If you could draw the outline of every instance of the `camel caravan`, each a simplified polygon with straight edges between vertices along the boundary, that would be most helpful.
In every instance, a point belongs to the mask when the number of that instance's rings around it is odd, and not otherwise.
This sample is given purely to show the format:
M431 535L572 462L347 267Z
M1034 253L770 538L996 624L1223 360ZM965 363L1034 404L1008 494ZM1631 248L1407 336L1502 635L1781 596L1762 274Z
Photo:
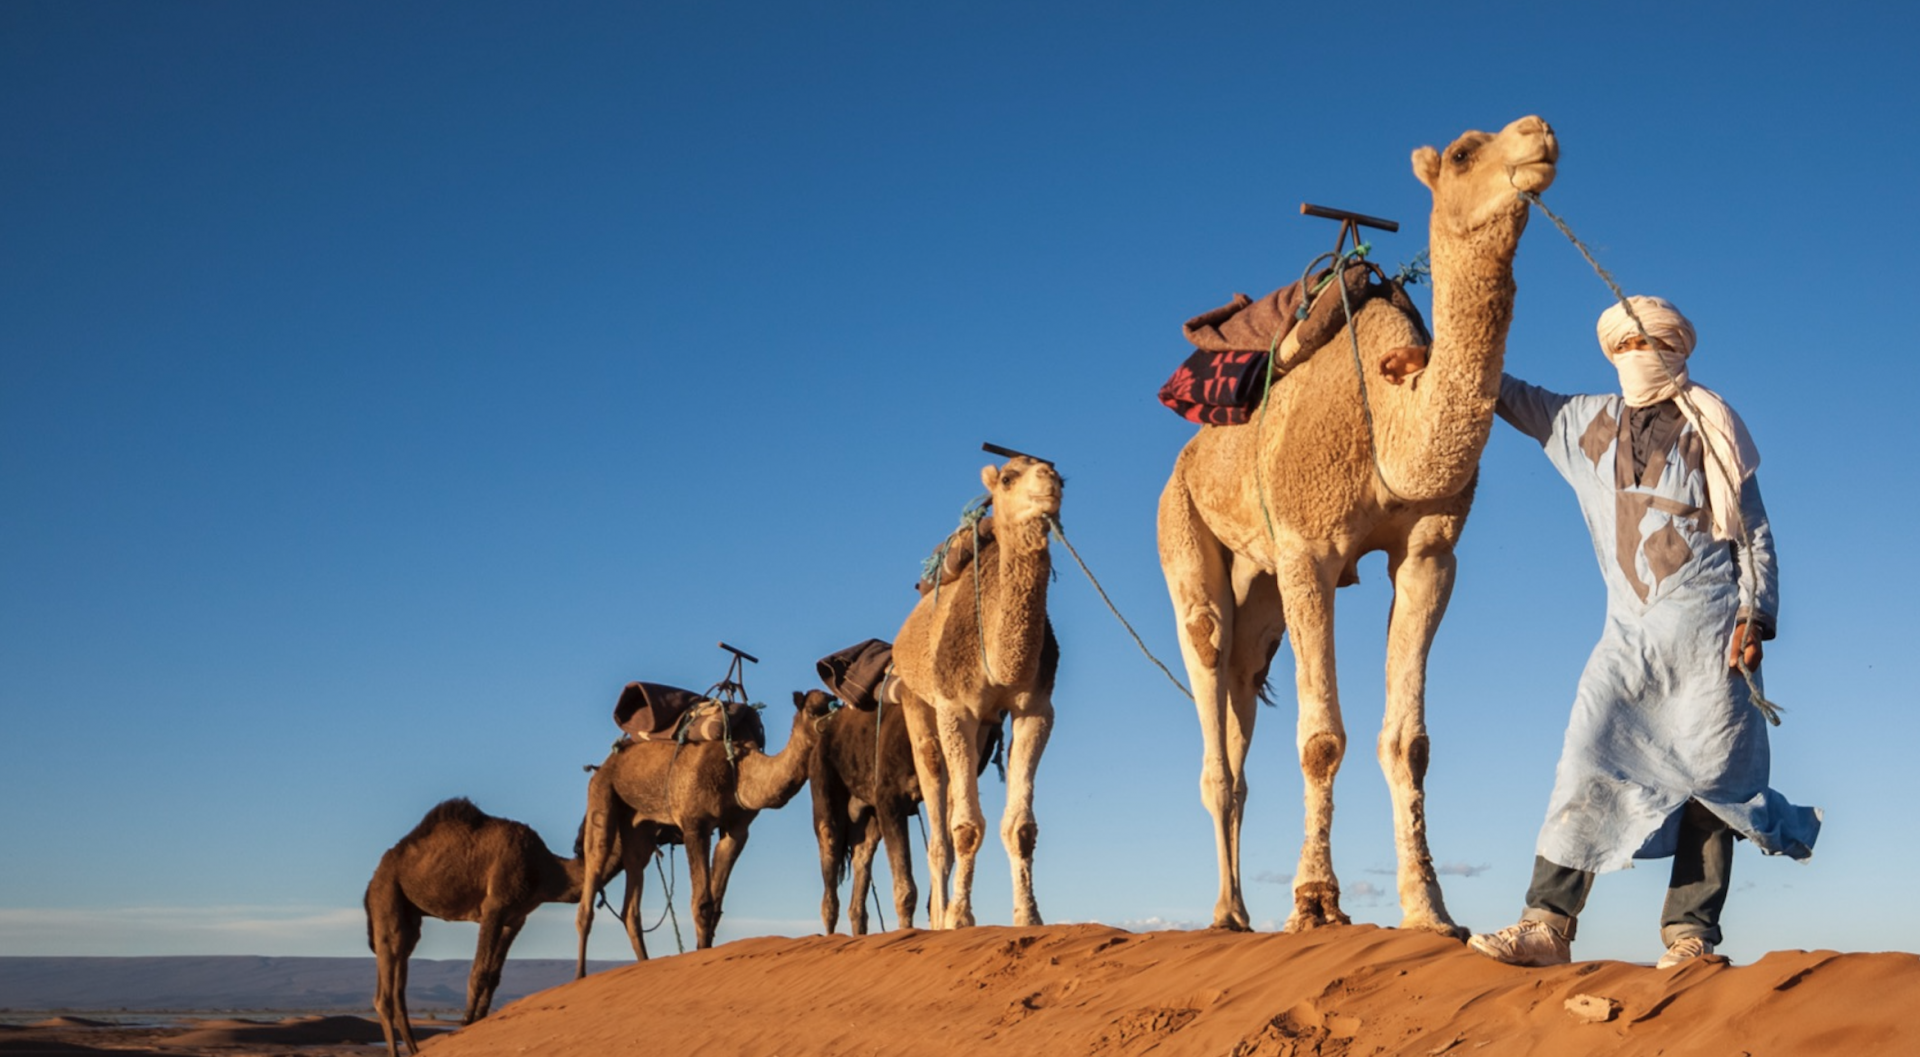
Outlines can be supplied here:
M1366 553L1385 552L1394 590L1387 640L1387 695L1377 756L1392 792L1402 927L1465 937L1447 914L1427 843L1423 785L1429 754L1424 698L1427 657L1454 583L1455 553L1492 423L1515 292L1512 264L1533 195L1553 183L1559 146L1546 121L1527 116L1495 134L1469 131L1445 149L1413 152L1414 175L1430 190L1431 329L1394 278L1363 259L1356 225L1385 223L1346 212L1331 266L1257 302L1243 296L1186 324L1196 351L1161 391L1164 403L1201 426L1177 457L1158 506L1159 553L1203 738L1202 800L1213 822L1219 876L1213 927L1250 929L1240 874L1246 762L1262 689L1283 635L1290 631L1297 668L1297 742L1307 793L1305 834L1286 931L1346 922L1330 851L1333 781L1348 747L1334 675L1333 598ZM617 873L627 876L618 910L637 958L647 958L639 912L644 868L664 844L686 847L696 947L712 945L727 886L757 816L811 787L827 933L838 927L840 884L853 873L848 927L864 935L874 855L886 843L897 926L912 927L919 905L906 820L924 805L930 928L972 927L974 866L986 835L978 778L997 748L1005 753L1006 802L998 833L1011 865L1013 925L1040 925L1031 872L1038 832L1033 781L1049 739L1060 648L1046 612L1064 485L1052 461L987 445L1007 460L980 470L986 493L928 562L918 596L891 643L873 638L818 662L823 689L797 690L785 747L769 755L756 707L746 704L737 649L727 678L703 695L643 682L626 687L614 715L624 734L591 776L574 856L560 859L525 825L487 816L462 799L441 804L381 859L365 900L379 976L375 1005L395 1057L398 1039L417 1052L405 1005L406 964L425 916L482 923L464 1019L485 1016L508 948L530 912L544 902L576 902L581 975L596 902Z

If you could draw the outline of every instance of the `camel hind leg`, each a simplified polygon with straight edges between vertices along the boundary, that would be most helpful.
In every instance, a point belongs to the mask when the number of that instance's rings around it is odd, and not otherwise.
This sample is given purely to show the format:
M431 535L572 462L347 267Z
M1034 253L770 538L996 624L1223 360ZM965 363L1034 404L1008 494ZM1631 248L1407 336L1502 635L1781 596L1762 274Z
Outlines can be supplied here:
M949 773L935 727L933 707L922 701L912 700L904 705L913 760L926 814L927 830L927 853L930 889L928 911L929 928L946 928L947 895L953 868L953 841L948 826Z
M1242 736L1234 739L1229 733L1231 705L1226 669L1232 641L1235 610L1228 552L1199 517L1177 473L1162 493L1157 524L1162 567L1179 629L1178 639L1201 729L1203 756L1199 784L1201 799L1212 820L1215 839L1218 886L1212 927L1245 931L1250 928L1238 867L1240 821L1244 807L1244 758L1250 724L1241 724Z
M1305 819L1303 845L1293 887L1294 907L1283 929L1290 933L1351 921L1339 906L1340 889L1331 861L1332 787L1345 753L1346 738L1339 705L1334 659L1333 595L1338 574L1345 566L1345 559L1334 546L1323 545L1282 552L1278 580L1295 653L1298 714L1296 744L1304 780Z
M616 840L616 828L622 825L622 812L609 776L609 765L604 765L595 771L588 784L587 807L581 833L584 884L576 914L577 947L576 980L586 976L587 949L596 902L612 874L612 859L617 854L623 855L631 841ZM628 886L631 891L635 876L629 871Z
M827 753L819 751L809 779L814 827L823 889L821 915L825 934L835 933L840 913L839 885L846 880L848 862L847 837L849 814L848 793L831 772L831 768L821 763Z
M374 884L369 887L366 904L369 920L370 943L376 958L376 990L374 1008L383 1030L389 1057L399 1057L399 1043L403 1041L409 1053L418 1054L420 1048L412 1030L406 999L409 959L420 937L422 914L385 876L376 876Z

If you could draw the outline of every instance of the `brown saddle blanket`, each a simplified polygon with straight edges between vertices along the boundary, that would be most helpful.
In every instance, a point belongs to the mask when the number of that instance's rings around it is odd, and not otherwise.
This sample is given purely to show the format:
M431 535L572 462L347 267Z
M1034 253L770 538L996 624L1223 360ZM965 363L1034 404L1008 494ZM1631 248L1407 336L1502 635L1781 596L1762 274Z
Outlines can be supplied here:
M893 705L899 703L897 693L892 692L896 681L891 673L892 649L889 641L869 639L822 658L817 663L817 671L823 685L846 705L870 713L882 704Z
M726 740L766 745L765 731L758 710L744 702L719 702L685 689L657 683L633 682L624 687L614 710L615 723L624 731L637 740L721 741Z
M1270 354L1296 326L1299 330L1295 359L1271 365L1276 380L1310 356L1346 325L1346 306L1350 303L1355 311L1372 298L1385 297L1416 322L1424 335L1425 323L1400 282L1386 277L1377 266L1363 260L1350 263L1342 274L1345 296L1325 282L1331 269L1321 271L1311 279L1315 293L1304 320L1299 318L1303 283L1295 282L1256 300L1239 293L1228 304L1193 317L1183 324L1183 334L1196 349L1159 390L1160 402L1191 421L1209 426L1246 423L1263 396Z

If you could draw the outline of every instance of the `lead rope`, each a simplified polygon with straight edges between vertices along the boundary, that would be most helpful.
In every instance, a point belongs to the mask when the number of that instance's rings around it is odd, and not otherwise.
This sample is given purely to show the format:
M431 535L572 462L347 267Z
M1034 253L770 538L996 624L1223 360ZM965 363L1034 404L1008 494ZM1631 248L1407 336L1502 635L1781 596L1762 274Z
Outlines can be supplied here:
M1652 339L1617 282L1598 262L1587 247L1573 232L1567 223L1547 207L1534 192L1518 191L1519 195L1546 216L1574 246L1602 280L1633 322L1640 336L1651 344ZM1755 674L1745 663L1745 647L1752 642L1753 633L1751 623L1741 622L1742 638L1735 656L1736 666L1749 690L1751 701L1771 725L1778 726L1782 722L1780 713L1786 709L1764 696ZM1735 510L1733 514L1740 528L1739 558L1750 581L1758 586L1758 574L1753 562L1752 536L1742 512ZM1677 397L1693 410L1693 418L1699 420L1698 408L1678 384L1678 380L1666 365L1664 358L1656 357L1676 387ZM1713 458L1724 477L1733 479L1724 460L1711 444L1702 444L1709 458Z
M1132 638L1138 648L1190 701L1194 699L1193 694L1147 647L1139 634L1119 611L1067 537L1057 517L1048 518L1052 533L1066 548L1108 608Z

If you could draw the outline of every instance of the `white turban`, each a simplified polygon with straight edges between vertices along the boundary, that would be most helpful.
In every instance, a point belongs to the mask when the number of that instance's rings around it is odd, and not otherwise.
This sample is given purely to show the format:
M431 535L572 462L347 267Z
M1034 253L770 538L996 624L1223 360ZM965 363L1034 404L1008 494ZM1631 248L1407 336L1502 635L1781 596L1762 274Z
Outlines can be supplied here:
M1704 441L1708 457L1705 469L1714 537L1725 540L1738 539L1742 534L1740 487L1758 466L1761 458L1742 420L1717 393L1690 381L1686 363L1698 339L1692 323L1669 302L1657 297L1633 296L1608 308L1598 320L1597 335L1603 351L1618 371L1626 404L1644 408L1671 398ZM1643 333L1665 345L1666 349L1622 350L1617 347L1625 340Z

